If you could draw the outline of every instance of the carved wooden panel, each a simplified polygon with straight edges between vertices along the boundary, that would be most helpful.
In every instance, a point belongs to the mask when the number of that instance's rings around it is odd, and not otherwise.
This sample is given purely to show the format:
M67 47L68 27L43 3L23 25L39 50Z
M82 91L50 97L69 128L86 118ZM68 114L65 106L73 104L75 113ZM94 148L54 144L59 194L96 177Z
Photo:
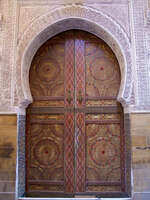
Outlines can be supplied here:
M75 125L75 132L76 142L75 140L76 148L76 156L75 154L76 162L76 188L76 192L85 192L85 118L85 113L83 112L76 112L75 115L75 120L76 118ZM84 108L85 100L85 59L84 52L85 46L83 38L84 38L84 32L77 32L75 36L75 84L76 100L75 104L75 108Z
M64 109L71 105L67 101L68 96L67 91L71 90L71 98L74 99L74 40L66 33L59 36L56 36L52 39L47 41L37 52L33 60L30 71L30 86L34 101L28 108L27 127L27 138L26 136L27 144L26 157L27 163L26 192L32 196L46 196L65 193L74 193L74 112L65 113ZM34 110L37 110L33 116ZM71 107L73 105L72 101Z
M65 192L68 193L74 193L74 182L75 174L74 175L75 168L75 164L74 166L75 159L74 154L75 156L74 143L74 137L75 139L74 130L74 123L75 119L74 116L74 112L67 110L69 111L65 113L65 131L64 146L65 158L64 162L65 166L65 172L64 170L65 176ZM73 109L74 103L74 40L73 33L71 32L69 32L65 34L66 38L67 38L65 48L65 102L66 108L71 109Z
M74 31L68 31L49 40L39 49L33 60L30 72L30 86L34 101L28 108L27 127L27 145L26 156L27 164L26 189L28 194L32 192L36 195L40 194L50 196L82 195L89 194L101 195L105 194L109 196L111 193L118 195L122 195L125 191L125 154L124 156L125 148L124 133L122 109L116 98L119 90L120 82L120 75L119 66L114 54L105 42L90 34L82 31L72 30Z
M30 115L30 122L28 123L27 144L27 150L28 154L27 159L28 171L27 169L28 181L28 191L32 190L36 191L43 190L43 191L50 190L51 186L57 188L56 192L57 191L63 191L64 173L63 174L64 168L63 162L64 158L63 150L64 130L64 126L63 121L59 120L55 120L55 115L53 120L46 117L45 115L40 115L39 119L37 119L37 114L36 116L32 115Z
M50 100L53 98L53 100L58 100L54 98L55 97L64 97L64 70L65 56L64 58L65 52L65 41L63 37L64 36L60 37L56 37L51 40L47 41L38 51L36 54L35 58L33 59L32 66L30 70L30 86L32 95L35 101L33 102L32 106L33 106L35 102L37 106L42 106L38 104L38 100L40 103L42 100L47 101L45 100ZM50 106L47 102L46 105ZM57 107L59 104L57 105L57 101L56 103ZM60 99L59 100L64 100L62 99L58 98Z
M121 185L121 180L120 159L120 126L119 121L113 122L112 123L110 119L110 122L106 121L98 121L97 124L93 121L86 125L87 146L86 147L86 163L87 185L94 185L95 187L103 183L104 185L106 184L110 187L113 181L114 184Z
M85 43L86 81L86 106L91 107L103 107L108 109L107 114L101 113L102 114L94 113L86 115L86 180L86 191L91 192L121 192L121 179L124 172L120 169L122 168L121 161L121 143L123 138L121 138L121 129L123 129L122 122L122 118L119 113L112 114L110 106L118 107L119 105L116 99L119 90L120 82L120 75L119 66L117 61L112 51L104 42L99 40L93 36L89 36ZM123 161L125 159L122 157Z
M93 36L94 37L89 37L89 38L85 43L85 49L86 69L86 96L89 97L93 97L108 98L111 100L117 96L120 84L120 75L118 63L113 53L109 47L102 40L98 40L97 38Z

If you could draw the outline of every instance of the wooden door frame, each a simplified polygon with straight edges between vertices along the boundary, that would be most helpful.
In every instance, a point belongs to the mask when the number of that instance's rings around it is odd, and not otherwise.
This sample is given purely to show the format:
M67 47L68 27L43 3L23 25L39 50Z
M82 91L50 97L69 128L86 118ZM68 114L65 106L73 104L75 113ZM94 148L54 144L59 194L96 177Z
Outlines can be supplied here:
M93 10L87 9L83 7L82 12L80 6L75 6L74 13L67 16L59 16L59 20L52 19L53 24L46 21L45 29L39 31L39 25L34 24L35 28L33 30L30 26L29 30L35 37L29 39L27 30L26 35L24 35L18 47L18 54L17 67L19 67L17 71L17 88L19 99L17 106L17 111L18 115L17 122L18 141L17 148L17 157L16 180L16 200L24 196L25 188L25 133L26 113L26 109L28 105L32 102L32 98L29 86L28 79L30 64L35 53L38 48L49 38L50 38L58 33L65 31L65 30L76 29L87 31L94 34L105 41L112 49L116 55L117 59L118 59L121 71L121 83L120 90L118 96L118 100L122 105L124 109L124 117L126 148L126 190L129 196L131 196L131 155L130 132L130 110L132 86L131 54L130 49L130 43L123 29L116 24L110 17L106 16L102 13L95 12L95 15L93 18L88 19L86 13L93 14ZM62 10L62 13L67 12L73 8L71 7L67 10ZM80 10L83 14L82 17L77 16ZM95 23L95 17L99 18L100 22ZM51 17L56 15L57 11L51 15ZM47 14L44 19L50 19ZM39 40L39 36L41 36L42 40ZM103 19L106 22L103 25ZM112 24L110 28L108 24ZM53 32L50 30L55 30Z
M22 192L22 196L21 196L18 194L17 193L16 199L23 200L24 198L23 199L25 192L25 173L26 169L25 164L25 134L26 118L26 114L18 114L17 120L18 130L18 136L17 147L18 145L17 154L18 159L17 162L17 172L19 173L16 173L17 181L16 185L19 187L20 191L21 194ZM125 113L124 116L124 122L125 148L125 161L126 159L125 166L125 190L126 190L123 196L121 197L131 197L132 193L131 188L131 146L130 127L130 115L129 113ZM104 194L103 197L105 197L109 198L113 197L111 193L111 196L107 195ZM60 199L64 200L67 198L62 198ZM20 167L20 169L18 169L18 164ZM120 197L120 194L118 194L118 198ZM71 199L75 199L77 198L73 198ZM24 199L29 199L27 198L26 198ZM53 198L51 199L56 199L54 198Z

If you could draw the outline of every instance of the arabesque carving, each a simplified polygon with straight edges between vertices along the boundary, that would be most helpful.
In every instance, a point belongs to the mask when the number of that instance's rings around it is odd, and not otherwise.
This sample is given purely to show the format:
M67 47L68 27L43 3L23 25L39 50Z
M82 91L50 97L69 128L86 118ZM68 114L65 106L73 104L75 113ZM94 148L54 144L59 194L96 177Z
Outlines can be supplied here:
M57 9L51 13L48 13L40 17L30 25L26 31L23 35L19 42L17 50L17 78L17 91L19 99L18 106L25 108L28 104L32 102L32 99L30 91L28 78L30 65L33 57L38 48L48 39L53 36L61 32L72 29L79 29L87 31L96 35L105 41L112 49L115 53L120 65L121 75L122 76L121 85L118 97L118 100L124 105L130 102L130 98L132 89L132 71L131 46L129 38L120 25L109 16L93 9L83 6L75 5L73 6L68 6Z

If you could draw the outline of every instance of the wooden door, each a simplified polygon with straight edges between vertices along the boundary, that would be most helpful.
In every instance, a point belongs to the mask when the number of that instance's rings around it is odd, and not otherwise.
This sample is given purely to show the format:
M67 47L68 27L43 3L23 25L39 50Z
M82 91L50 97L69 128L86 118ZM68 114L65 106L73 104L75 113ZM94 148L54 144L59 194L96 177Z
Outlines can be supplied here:
M123 113L120 105L116 100L120 84L120 75L119 66L114 54L104 41L99 39L93 35L82 31L73 30L62 33L47 41L37 52L33 60L30 71L30 87L33 98L33 102L29 107L27 111L26 151L26 196L46 196L50 197L54 196L58 197L80 195L119 196L125 195L125 152L123 120Z

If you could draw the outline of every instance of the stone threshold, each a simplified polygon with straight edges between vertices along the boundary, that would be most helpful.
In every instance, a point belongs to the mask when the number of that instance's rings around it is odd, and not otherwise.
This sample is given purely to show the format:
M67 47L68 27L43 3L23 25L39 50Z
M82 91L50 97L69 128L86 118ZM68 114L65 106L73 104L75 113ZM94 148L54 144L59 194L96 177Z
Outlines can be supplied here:
M131 200L131 198L91 198L93 197L89 198L37 198L23 197L25 198L20 198L17 200Z

